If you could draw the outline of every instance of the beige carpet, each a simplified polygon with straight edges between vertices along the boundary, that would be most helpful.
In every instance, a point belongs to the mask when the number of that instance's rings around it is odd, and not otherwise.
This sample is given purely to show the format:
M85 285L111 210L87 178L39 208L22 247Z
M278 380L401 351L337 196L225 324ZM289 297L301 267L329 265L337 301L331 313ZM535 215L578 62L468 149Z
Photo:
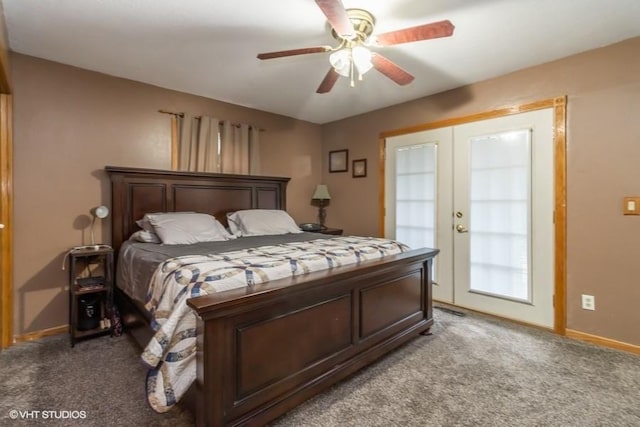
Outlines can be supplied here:
M297 408L274 422L273 426L559 426L640 426L640 356L598 347L559 337L550 333L475 314L459 317L436 309L432 336L417 338L380 361ZM155 414L146 403L144 387L145 369L139 361L139 351L133 342L125 336L117 338L104 337L80 342L72 349L66 336L60 336L14 346L0 353L0 425L139 426L193 426L192 415L178 407L165 414ZM84 419L47 419L11 420L11 410L23 411L58 411L85 411Z

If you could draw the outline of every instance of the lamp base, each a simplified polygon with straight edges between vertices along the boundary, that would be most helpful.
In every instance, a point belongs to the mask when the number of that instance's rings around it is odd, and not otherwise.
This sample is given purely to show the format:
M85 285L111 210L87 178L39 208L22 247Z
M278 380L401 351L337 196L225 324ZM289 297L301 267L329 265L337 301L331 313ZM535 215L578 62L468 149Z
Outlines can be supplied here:
M318 221L320 225L321 229L326 229L325 223L326 217L326 210L324 204L321 204L319 208L318 215Z

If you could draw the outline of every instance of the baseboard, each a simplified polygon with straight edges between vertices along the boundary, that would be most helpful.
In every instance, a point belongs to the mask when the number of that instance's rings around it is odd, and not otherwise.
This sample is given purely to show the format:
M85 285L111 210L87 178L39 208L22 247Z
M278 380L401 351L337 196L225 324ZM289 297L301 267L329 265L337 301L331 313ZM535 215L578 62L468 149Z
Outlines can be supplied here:
M629 352L640 355L640 346L618 341L611 339L598 336L570 329L566 329L566 336L570 338L591 343L597 345Z
M70 330L68 325L62 325L57 327L31 332L26 334L18 335L14 336L14 343L24 342L36 340L46 337L66 333Z

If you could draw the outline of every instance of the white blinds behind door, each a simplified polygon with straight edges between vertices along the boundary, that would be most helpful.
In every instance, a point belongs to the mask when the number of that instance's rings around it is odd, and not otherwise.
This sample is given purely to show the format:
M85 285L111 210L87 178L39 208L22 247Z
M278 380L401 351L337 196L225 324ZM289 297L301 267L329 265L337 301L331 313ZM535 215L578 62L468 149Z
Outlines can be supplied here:
M470 139L470 289L476 291L519 300L529 301L531 296L529 279L530 257L529 249L531 166L530 129L505 132L487 136L475 137Z
M435 144L429 143L405 147L399 147L396 152L396 239L414 248L429 247L433 248L437 247L435 239L436 221L436 163L437 149Z

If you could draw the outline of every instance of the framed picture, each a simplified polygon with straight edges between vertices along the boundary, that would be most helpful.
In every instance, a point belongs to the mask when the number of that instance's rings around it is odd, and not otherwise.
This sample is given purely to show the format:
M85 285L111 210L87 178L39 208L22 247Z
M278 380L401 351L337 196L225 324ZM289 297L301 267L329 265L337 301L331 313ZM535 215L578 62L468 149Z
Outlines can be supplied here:
M329 151L329 173L338 172L348 172L348 150L344 149L344 150Z
M365 159L356 159L358 160L353 160L352 171L352 176L355 178L362 177L366 177L367 175L367 160Z

